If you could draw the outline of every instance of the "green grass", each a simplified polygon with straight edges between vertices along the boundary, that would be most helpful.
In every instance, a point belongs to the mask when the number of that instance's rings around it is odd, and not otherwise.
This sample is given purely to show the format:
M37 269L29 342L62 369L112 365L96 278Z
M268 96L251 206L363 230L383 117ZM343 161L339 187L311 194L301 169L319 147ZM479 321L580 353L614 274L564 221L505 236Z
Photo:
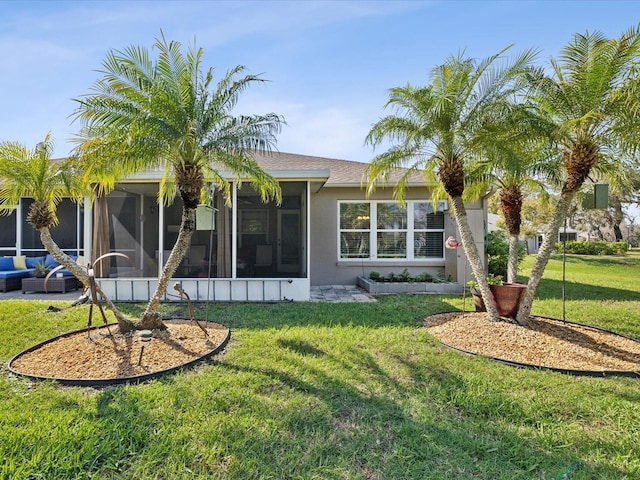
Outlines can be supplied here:
M0 377L0 479L9 479L429 479L556 479L567 473L567 479L639 479L640 457L636 443L640 435L640 384L636 379L575 377L544 371L520 370L445 350L421 326L420 319L427 314L463 308L461 296L386 296L371 304L228 304L208 306L206 315L232 328L232 341L215 361L146 383L98 390L66 387L11 377L5 369ZM566 311L569 320L599 325L640 339L640 254L623 258L569 257L566 263L567 290ZM87 306L59 313L47 312L48 302L0 301L0 360L4 363L27 347L62 332L81 327L87 321ZM562 270L559 258L552 259L533 312L559 318L562 313L561 288ZM141 310L139 305L122 305L132 316ZM177 305L163 305L164 313L176 312Z

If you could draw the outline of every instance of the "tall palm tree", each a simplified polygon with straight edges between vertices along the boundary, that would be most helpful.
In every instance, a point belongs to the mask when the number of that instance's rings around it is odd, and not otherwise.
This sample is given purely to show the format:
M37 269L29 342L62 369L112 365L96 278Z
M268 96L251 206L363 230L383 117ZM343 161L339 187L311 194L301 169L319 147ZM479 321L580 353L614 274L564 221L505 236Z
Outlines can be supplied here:
M640 55L640 24L626 31L617 39L610 39L598 32L575 35L573 39L561 52L558 60L551 59L551 75L546 75L541 71L531 77L532 90L531 95L538 105L541 114L551 121L553 126L549 133L562 161L564 175L559 199L533 266L527 288L517 316L519 322L526 322L530 314L536 291L552 252L559 229L570 207L575 195L592 173L608 172L616 164L619 172L623 173L625 163L636 160L640 146L640 123L637 118L640 111L640 78L638 74Z
M83 180L84 176L77 168L76 159L52 160L53 143L48 133L44 140L36 145L35 149L31 150L17 142L0 142L0 214L10 214L22 198L27 197L33 198L26 220L38 231L44 248L62 265L81 281L86 288L90 287L88 272L67 255L52 238L50 229L58 225L57 208L63 198L67 197L76 202L82 202L87 192ZM125 330L131 328L131 323L97 286L98 293L103 297L112 310L121 329Z
M206 183L211 182L219 188L230 202L230 184L224 172L231 172L239 180L249 180L264 200L273 199L279 202L281 198L280 187L276 180L261 169L251 155L252 151L271 151L284 120L276 114L232 116L232 112L242 92L253 84L264 82L258 75L243 75L244 67L238 66L230 70L214 85L214 69L202 70L202 49L192 46L184 53L179 42L168 42L162 36L156 40L155 46L159 53L157 60L152 60L150 52L145 47L130 47L122 51L110 51L103 63L103 77L94 84L91 93L77 100L78 106L73 118L81 122L82 128L77 140L77 155L105 165L114 162L121 167L121 175L160 166L165 170L160 186L160 200L167 204L178 194L183 202L182 218L178 237L160 276L156 290L137 324L137 328L165 328L156 310L171 278L185 254L195 227L195 209L206 196Z
M510 96L517 92L519 75L526 71L535 54L530 49L508 62L503 55L508 47L497 54L478 62L460 55L451 57L431 71L431 84L425 87L408 86L392 88L386 106L395 108L395 114L384 117L374 124L365 141L375 147L386 139L398 143L385 152L376 156L366 170L368 193L373 192L378 181L387 179L389 173L400 167L408 168L394 188L395 197L402 202L409 177L415 172L422 171L427 180L432 180L434 173L450 200L466 254L492 320L500 319L492 300L481 257L475 245L463 200L465 189L465 176L469 166L485 152L493 150L497 147L490 132L511 112Z

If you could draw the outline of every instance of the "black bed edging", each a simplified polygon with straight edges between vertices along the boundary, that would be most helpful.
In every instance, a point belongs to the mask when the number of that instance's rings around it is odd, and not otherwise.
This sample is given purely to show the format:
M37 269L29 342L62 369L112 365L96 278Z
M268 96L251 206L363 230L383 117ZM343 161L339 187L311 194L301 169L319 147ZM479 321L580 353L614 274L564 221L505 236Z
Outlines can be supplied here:
M86 328L69 332L49 339L31 347L13 357L8 363L8 368L13 374L39 381L54 381L62 385L70 386L93 387L101 387L124 384L134 384L161 377L191 366L208 358L220 352L227 344L230 338L231 330L226 327L228 331L225 339L213 350L193 360L169 369L142 375L127 377L121 377L110 379L68 379L52 377L44 377L22 373L14 370L10 365L21 356L37 349L60 338L62 338L86 331ZM106 326L118 325L114 323Z
M544 370L576 376L597 377L615 377L640 378L640 371L614 370L604 370L600 371L567 369L551 367L522 363L489 356L468 351L448 344L437 339L441 344L447 348L470 356L474 356L491 360L499 363L518 368L536 370ZM598 327L590 325L538 315L534 315L537 317L571 324L590 328L637 342L639 340ZM475 312L459 312L462 314ZM441 313L458 313L457 312L443 312Z
M467 355L488 359L499 363L518 368L536 370L545 370L577 376L599 377L618 376L633 378L640 378L640 371L620 371L614 370L610 371L606 370L602 371L578 370L558 368L515 362L467 351L450 345L440 341L441 344L447 348Z

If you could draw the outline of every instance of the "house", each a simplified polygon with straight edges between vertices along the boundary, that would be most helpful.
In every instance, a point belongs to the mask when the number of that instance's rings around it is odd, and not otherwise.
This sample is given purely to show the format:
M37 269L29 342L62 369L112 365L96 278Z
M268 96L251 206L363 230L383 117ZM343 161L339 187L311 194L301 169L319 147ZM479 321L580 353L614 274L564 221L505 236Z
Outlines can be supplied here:
M558 233L558 242L568 241L587 240L584 233L572 228L566 227L561 227ZM544 234L540 233L535 237L526 239L526 245L528 253L532 254L537 253L544 239Z
M426 272L450 276L454 280L470 277L462 249L445 249L445 239L451 236L459 238L453 217L446 202L440 202L434 210L430 197L431 186L418 173L412 177L406 193L406 209L393 200L394 175L368 199L363 188L364 163L284 153L256 155L257 162L279 181L282 189L282 204L263 203L247 181L233 186L232 207L226 206L220 191L211 191L214 208L198 207L196 227L187 255L174 276L193 300L240 301L308 301L312 285L356 284L357 278L374 270L384 274L402 272L405 268L413 275ZM154 292L159 274L177 237L181 218L181 202L178 198L172 206L158 207L157 196L161 172L147 171L120 182L106 198L77 205L65 199L59 207L60 226L52 228L52 236L67 253L94 259L105 252L119 252L129 257L111 257L94 268L103 291L114 301L147 301ZM43 255L38 233L24 220L31 201L23 198L13 215L0 218L0 249L3 255ZM486 198L467 204L469 218L480 252L484 251L484 232L486 228ZM176 299L169 290L164 299Z

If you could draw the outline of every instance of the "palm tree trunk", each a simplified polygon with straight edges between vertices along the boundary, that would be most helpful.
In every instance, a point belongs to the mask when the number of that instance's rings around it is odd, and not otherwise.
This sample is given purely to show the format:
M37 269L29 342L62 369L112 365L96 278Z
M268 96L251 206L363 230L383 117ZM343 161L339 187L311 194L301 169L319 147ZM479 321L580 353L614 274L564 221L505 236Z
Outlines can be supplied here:
M163 296L167 290L168 283L176 271L182 260L185 256L191 240L195 225L195 209L184 207L182 214L181 227L175 244L163 269L156 289L140 318L141 328L153 329L157 328L162 329L166 328L157 309Z
M519 243L519 235L515 234L509 234L509 252L508 256L507 277L507 283L517 283L518 256L520 246Z
M529 318L537 289L551 254L557 241L559 229L565 218L575 194L575 192L563 192L560 197L555 209L552 219L548 227L532 268L527 288L524 293L518 313L516 317L518 323L522 324L526 324Z
M63 252L57 244L52 238L48 227L43 227L39 229L41 242L47 251L52 255L54 259L72 273L77 279L81 281L85 289L90 289L89 275L85 269L76 263L73 259ZM113 312L121 332L126 332L134 329L136 325L132 320L128 319L122 314L108 297L104 293L96 283L96 291Z
M479 287L487 311L491 321L499 321L500 317L493 301L492 297L481 258L475 244L462 198L461 196L451 197L451 199L455 218L461 237L465 253L472 269L473 274Z
M519 183L508 182L506 185L502 186L499 197L500 209L503 213L509 240L509 249L507 269L507 282L514 284L517 280L518 252L519 252L519 237L522 221L522 205L523 197Z

